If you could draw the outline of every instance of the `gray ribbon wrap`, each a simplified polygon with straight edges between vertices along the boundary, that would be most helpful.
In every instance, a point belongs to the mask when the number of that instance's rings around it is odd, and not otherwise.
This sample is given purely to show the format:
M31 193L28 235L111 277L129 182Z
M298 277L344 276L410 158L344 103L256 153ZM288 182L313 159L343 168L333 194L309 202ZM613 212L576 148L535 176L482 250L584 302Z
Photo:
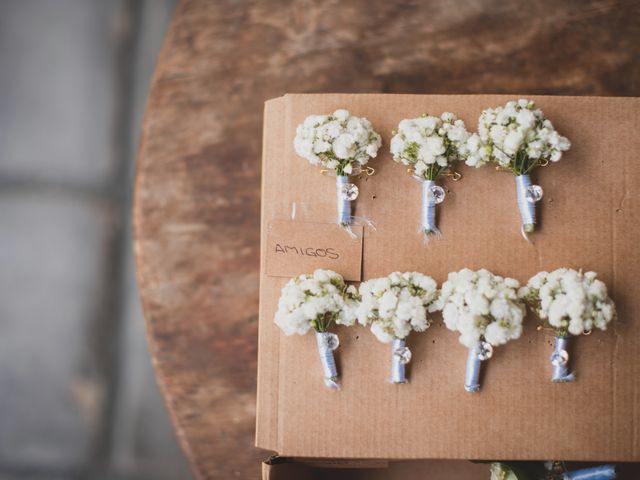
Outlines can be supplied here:
M333 353L329 343L329 339L332 334L327 332L315 332L317 346L323 370L324 378L324 382L327 387L334 389L339 389L340 387L337 382L338 374Z
M397 338L394 338L391 345L392 355L391 382L399 384L406 383L405 368L405 362L403 359L405 353L408 349L405 340Z
M473 346L474 347L469 348L466 365L465 383L464 387L467 392L478 392L480 389L479 379L480 375L481 361L479 357L481 349L480 341Z
M570 372L568 364L569 356L567 349L568 345L568 338L555 336L554 350L550 358L553 367L552 376L552 382L571 382L575 380L574 374Z
M349 200L344 197L343 190L344 185L349 183L349 176L336 176L337 205L338 207L338 223L342 225L349 225L351 222L351 204Z
M531 184L530 176L526 174L524 175L516 176L516 188L518 205L521 217L523 227L526 225L536 225L536 219L535 204L527 200L527 191Z
M605 465L583 469L572 472L565 472L562 477L563 480L612 480L616 478L616 472L615 465L609 464L611 465Z
M422 180L422 197L421 220L421 228L423 232L432 233L440 233L436 225L436 204L432 194L430 194L430 190L435 184L435 180Z

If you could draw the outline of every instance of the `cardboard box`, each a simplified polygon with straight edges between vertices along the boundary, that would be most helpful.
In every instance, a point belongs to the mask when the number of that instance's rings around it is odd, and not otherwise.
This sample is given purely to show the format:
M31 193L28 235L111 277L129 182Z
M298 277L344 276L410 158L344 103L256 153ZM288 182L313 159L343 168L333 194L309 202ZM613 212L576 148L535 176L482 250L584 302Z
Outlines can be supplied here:
M262 468L262 480L297 480L301 479L312 480L461 480L488 480L490 476L490 465L460 460L410 460L389 462L383 467L323 467L309 464L295 460L277 457L264 462ZM640 463L629 462L616 465L616 480L637 480L640 476ZM568 471L575 471L602 465L594 463L570 463L563 464Z
M265 106L263 158L261 271L257 424L256 445L284 456L349 459L558 459L582 461L640 461L640 389L638 347L640 343L640 266L638 212L640 197L640 99L530 96L574 146L559 163L534 170L531 180L544 188L544 199L536 206L541 225L528 244L520 235L513 173L497 172L491 165L476 169L461 166L462 181L441 180L448 195L436 212L443 238L426 244L418 233L421 188L388 153L390 136L402 118L452 111L474 131L481 110L517 99L519 95L413 95L295 94L268 101ZM361 194L355 203L355 215L372 217L378 230L364 229L361 279L365 280L397 271L419 271L433 276L440 284L449 272L465 267L482 268L526 282L536 271L567 267L594 270L606 282L618 308L619 321L607 331L573 339L570 359L578 380L570 384L553 384L549 376L553 336L536 330L536 320L529 315L522 338L494 350L494 357L483 365L482 392L469 395L463 388L466 352L456 333L446 330L437 314L429 331L410 334L407 343L414 355L408 367L409 385L389 385L390 347L377 341L368 329L358 326L337 329L341 343L336 355L343 390L335 392L324 387L314 335L285 337L272 321L285 278L266 275L267 231L271 222L286 220L300 222L330 223L335 219L335 182L297 156L292 146L296 127L308 114L332 112L339 107L368 118L384 139L378 157L370 162L376 175L356 179Z
M263 480L324 480L360 479L373 480L466 480L485 479L489 478L489 466L485 464L476 464L468 461L444 460L427 460L390 462L383 465L363 465L358 463L341 466L339 462L327 465L312 464L288 459L277 458L263 463L262 474Z

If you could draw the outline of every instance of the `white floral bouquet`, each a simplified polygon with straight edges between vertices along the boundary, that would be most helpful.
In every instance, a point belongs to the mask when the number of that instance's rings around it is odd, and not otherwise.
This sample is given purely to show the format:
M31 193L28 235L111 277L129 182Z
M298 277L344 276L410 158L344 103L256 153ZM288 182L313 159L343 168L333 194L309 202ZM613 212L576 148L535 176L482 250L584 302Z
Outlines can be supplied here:
M338 223L347 228L351 221L351 203L358 197L358 187L354 184L349 182L349 175L358 174L365 170L368 174L373 174L373 169L364 169L370 158L375 158L381 145L381 136L373 130L371 123L365 118L353 116L346 110L340 109L329 115L310 115L297 127L294 142L294 147L298 155L306 159L313 165L318 165L331 172L335 173L338 205Z
M405 119L401 121L391 140L390 149L394 161L401 163L411 168L414 177L422 182L422 202L421 229L426 235L439 234L435 219L435 205L444 201L445 193L444 189L436 184L436 179L441 175L447 174L452 175L454 179L460 178L459 174L453 173L453 167L457 161L465 160L468 154L468 142L470 135L466 129L463 121L456 118L454 114L446 112L439 117L426 115L412 119Z
M442 285L438 299L434 303L433 308L442 311L444 323L449 330L460 332L460 342L469 349L465 385L465 389L470 392L477 392L480 388L479 379L480 361L491 358L494 347L519 338L522 332L522 325L525 314L525 305L518 295L519 284L517 280L496 275L485 269L474 271L465 268L457 272L449 273L448 278Z
M337 381L338 375L333 355L333 351L339 346L339 340L337 335L328 331L333 324L349 326L353 325L356 319L355 312L357 304L357 289L353 286L347 286L340 274L329 270L318 269L311 275L304 274L290 280L282 289L275 318L275 322L286 335L298 334L303 335L313 328L316 335L316 341L322 363L326 385L331 388L340 389Z
M361 283L359 290L360 302L356 312L358 322L364 325L371 325L371 330L381 343L392 343L392 367L391 382L396 383L406 383L405 366L411 359L411 352L404 341L411 331L421 332L426 330L429 326L429 321L427 317L427 310L436 298L437 294L437 284L433 278L416 272L395 272L385 277L374 279Z
M504 107L490 108L483 111L479 118L478 133L471 136L467 142L467 147L469 152L466 163L471 166L480 166L490 161L496 163L499 167L511 170L516 176L516 192L522 223L523 236L535 230L536 218L534 204L542 198L543 190L539 185L532 185L529 174L537 166L559 161L571 145L568 139L558 133L549 119L544 116L542 110L536 108L534 102L524 99L508 102Z
M596 272L583 272L565 268L561 268L551 272L540 272L531 278L527 284L519 290L519 296L530 306L544 326L553 330L555 335L555 345L551 360L553 366L552 381L557 382L570 382L576 378L569 370L569 355L567 349L569 336L589 333L594 329L606 330L608 324L616 318L615 304L608 295L606 285L596 278Z

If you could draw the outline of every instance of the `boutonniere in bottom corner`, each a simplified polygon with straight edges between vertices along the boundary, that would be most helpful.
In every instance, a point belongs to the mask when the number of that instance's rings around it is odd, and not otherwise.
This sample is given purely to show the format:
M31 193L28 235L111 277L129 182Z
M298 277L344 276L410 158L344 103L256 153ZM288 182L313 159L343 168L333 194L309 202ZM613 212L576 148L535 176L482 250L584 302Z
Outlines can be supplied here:
M351 203L357 199L359 192L358 186L351 182L350 176L364 173L371 176L375 170L367 165L369 160L376 157L382 142L381 137L373 128L371 123L368 119L351 115L347 110L340 109L329 115L310 115L297 127L294 142L294 148L298 155L307 160L310 164L322 167L321 172L335 176L337 201L337 221L348 233L352 234L350 227L353 221Z
M540 328L552 329L555 337L554 350L550 358L552 366L552 382L570 382L575 380L574 374L570 372L568 346L570 337L590 333L595 329L604 330L616 317L615 303L608 295L606 284L596 278L596 272L583 272L565 268L561 268L551 272L540 272L531 278L527 284L519 290L519 294L529 305L541 322Z
M436 220L436 205L442 203L445 198L445 190L435 182L442 176L449 176L456 182L462 176L454 170L456 162L467 159L468 153L467 142L470 136L463 121L456 118L454 114L446 112L439 117L424 114L420 117L412 119L403 119L398 126L398 130L394 132L390 145L390 150L394 160L408 167L411 174L415 179L421 182L421 206L420 231L428 238L433 235L441 235Z
M339 389L338 374L333 352L339 347L339 337L330 331L334 325L352 326L355 322L355 314L357 290L354 286L347 286L342 276L336 272L318 269L312 274L304 274L291 279L282 289L275 318L275 324L287 335L299 334L303 335L312 330L315 332L316 343L319 354L324 376L324 382L326 386L335 389Z
M562 153L570 149L571 143L567 138L560 135L541 110L536 108L534 102L524 99L510 101L506 105L484 110L479 118L478 133L471 136L467 144L469 152L468 165L478 167L488 162L496 163L497 168L513 172L515 176L517 202L521 218L521 234L528 240L527 234L535 230L537 222L535 204L542 199L543 191L542 187L532 184L530 174L535 168L557 162L562 158Z
M567 470L565 462L561 461L538 462L534 461L520 462L502 461L500 462L492 462L490 465L491 480L528 480L532 479L547 480L613 480L617 477L615 464L610 464L594 466L572 471Z
M449 273L448 278L442 285L439 296L434 304L434 308L442 311L443 321L448 329L460 333L459 341L468 348L465 382L464 388L469 392L476 392L480 390L480 362L490 359L493 354L493 348L519 338L522 333L522 326L525 313L525 305L518 297L518 281L511 278L504 278L484 269L477 271L464 269L457 272Z
M411 351L406 345L406 339L411 331L424 332L430 325L427 315L427 311L437 296L437 284L433 278L416 272L394 272L386 277L378 278L361 283L359 290L360 298L360 304L357 310L357 317L359 324L371 326L371 330L380 342L391 344L391 373L390 382L397 384L406 383L405 366L411 359Z

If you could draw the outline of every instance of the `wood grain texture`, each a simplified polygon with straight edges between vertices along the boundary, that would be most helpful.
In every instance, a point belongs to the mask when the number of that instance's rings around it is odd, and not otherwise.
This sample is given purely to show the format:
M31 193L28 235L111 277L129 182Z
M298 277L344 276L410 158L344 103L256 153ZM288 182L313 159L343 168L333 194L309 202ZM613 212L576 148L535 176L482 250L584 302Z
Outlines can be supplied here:
M287 92L514 93L519 94L609 95L640 95L640 9L636 1L464 1L398 2L359 0L345 2L184 0L178 8L156 70L143 127L134 205L135 243L139 283L154 363L176 430L199 478L259 478L261 461L268 453L254 449L255 393L259 251L260 158L263 102Z

